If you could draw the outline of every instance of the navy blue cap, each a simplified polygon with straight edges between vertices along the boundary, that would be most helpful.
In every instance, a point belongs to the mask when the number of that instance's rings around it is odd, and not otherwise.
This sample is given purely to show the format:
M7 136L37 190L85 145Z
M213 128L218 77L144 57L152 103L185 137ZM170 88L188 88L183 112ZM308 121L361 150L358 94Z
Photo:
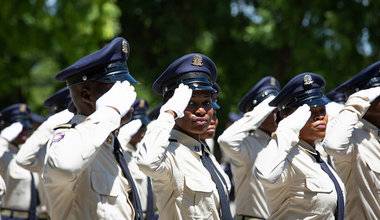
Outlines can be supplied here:
M133 105L133 108L134 110L132 114L132 120L139 119L140 119L143 124L149 124L150 120L147 117L147 113L146 113L149 108L149 104L148 101L142 98L138 98L140 99L136 99Z
M94 80L107 83L113 83L117 81L123 81L127 80L131 83L138 83L130 74L127 65L126 61L128 58L130 51L129 43L122 37L118 37L113 39L110 43L103 48L95 52L80 59L74 64L58 73L55 77L56 80L61 81L66 81L68 86L79 83L89 80Z
M30 117L31 122L41 124L45 121L45 118L33 112L31 112Z
M47 108L48 108L51 113L56 113L64 110L68 108L68 106L71 101L71 96L68 88L66 87L64 87L56 92L48 98L45 100L43 105Z
M368 88L380 86L380 61L377 61L364 69L350 79L345 82L336 88L337 92L345 93L347 98L352 94L360 90L368 89Z
M220 90L220 86L215 82L212 87L216 90L215 91L212 95L212 107L215 109L220 109L220 107L217 103L217 98L219 94Z
M275 96L279 93L280 89L281 89L280 84L277 79L271 76L267 76L267 77L262 78L259 82L255 84L251 90L245 95L239 103L238 106L239 111L244 113L250 111L269 96L269 95L273 95Z
M1 111L1 120L3 123L6 122L8 123L21 122L24 127L31 127L30 120L30 115L31 111L29 107L26 104L20 103L16 104L14 104L7 107Z
M162 106L162 103L159 104L153 108L148 115L148 119L152 121L157 119L160 113L160 110Z
M326 93L326 97L330 100L335 102L343 104L345 103L347 99L346 98L345 93L341 92L337 92L336 88L330 91L331 92Z
M174 90L182 83L189 86L192 90L207 90L215 92L215 90L212 86L216 80L217 76L217 70L216 66L212 60L206 56L202 54L196 53L192 53L183 56L176 60L171 64L168 67L159 77L153 84L152 88L155 93L162 95L169 91Z
M325 105L328 103L328 99L323 94L325 87L325 80L320 76L314 73L306 72L298 75L293 78L283 87L279 93L269 104L271 106L277 106L280 111L289 108L296 108L304 104L314 107Z

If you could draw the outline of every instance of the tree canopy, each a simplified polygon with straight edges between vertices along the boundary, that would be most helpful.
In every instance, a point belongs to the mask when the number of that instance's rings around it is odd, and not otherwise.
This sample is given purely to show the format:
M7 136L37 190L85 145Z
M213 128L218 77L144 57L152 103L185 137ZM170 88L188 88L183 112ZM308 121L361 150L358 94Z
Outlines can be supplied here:
M46 114L47 110L41 106L45 99L65 84L54 79L57 73L80 58L99 49L116 36L126 37L132 47L128 63L131 73L142 84L137 86L138 96L146 98L153 106L161 101L161 97L152 93L151 85L170 63L186 53L199 52L208 56L217 64L219 75L217 80L222 89L218 101L222 108L218 113L222 119L231 111L237 111L237 104L244 94L265 75L275 76L283 86L295 75L304 72L312 72L322 75L327 81L327 91L331 90L370 64L378 60L380 56L380 1L366 0L313 1L277 0L270 1L256 0L205 1L199 0L187 0L179 1L157 0L144 1L132 0L127 1L103 0L40 0L16 1L4 0L0 9L0 41L2 45L0 67L1 108L17 102L26 102L37 113Z

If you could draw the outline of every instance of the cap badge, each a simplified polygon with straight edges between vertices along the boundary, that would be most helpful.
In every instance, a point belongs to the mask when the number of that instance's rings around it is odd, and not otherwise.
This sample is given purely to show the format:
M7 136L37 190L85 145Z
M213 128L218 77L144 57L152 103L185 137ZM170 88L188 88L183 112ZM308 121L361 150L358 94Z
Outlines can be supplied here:
M309 85L313 83L314 81L312 79L311 75L308 74L304 76L304 85Z
M275 78L271 77L270 80L270 84L271 86L275 86L276 85Z
M126 54L128 54L128 44L126 40L123 40L122 43L122 51Z
M197 66L202 66L203 65L202 61L202 57L200 55L196 55L194 57L193 56L192 65Z
M21 104L19 108L19 111L22 112L26 112L26 105L25 104Z
M141 108L144 107L145 103L145 102L142 98L139 103L139 107Z

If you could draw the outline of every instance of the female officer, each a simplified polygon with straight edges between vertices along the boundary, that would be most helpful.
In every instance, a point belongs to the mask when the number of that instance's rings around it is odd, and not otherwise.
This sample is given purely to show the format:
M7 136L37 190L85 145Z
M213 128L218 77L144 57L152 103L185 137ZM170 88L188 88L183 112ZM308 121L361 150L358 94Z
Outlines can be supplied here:
M327 101L323 94L325 82L321 76L311 73L302 73L290 80L287 84L269 104L271 106L278 106L278 117L280 122L267 147L262 150L257 157L255 173L264 185L270 219L335 219L343 219L344 207L344 187L341 181L334 171L320 158L319 152L315 150L315 142L324 138L328 119L325 109Z
M157 197L157 205L160 219L232 219L228 203L228 190L230 186L228 178L200 139L200 135L206 131L213 115L212 100L212 94L215 90L211 87L216 80L217 72L215 64L205 55L193 53L185 55L172 63L154 83L153 90L164 97L159 116L148 129L141 146L138 151L137 162L141 170L152 178L153 189Z

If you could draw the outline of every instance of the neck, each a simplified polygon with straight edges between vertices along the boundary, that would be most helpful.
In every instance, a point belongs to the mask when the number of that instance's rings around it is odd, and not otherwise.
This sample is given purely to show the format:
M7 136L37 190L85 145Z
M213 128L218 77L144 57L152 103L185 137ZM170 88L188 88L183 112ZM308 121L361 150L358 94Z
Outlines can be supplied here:
M380 128L380 120L378 115L369 114L365 114L363 117L364 119L368 121L374 125L378 128Z

